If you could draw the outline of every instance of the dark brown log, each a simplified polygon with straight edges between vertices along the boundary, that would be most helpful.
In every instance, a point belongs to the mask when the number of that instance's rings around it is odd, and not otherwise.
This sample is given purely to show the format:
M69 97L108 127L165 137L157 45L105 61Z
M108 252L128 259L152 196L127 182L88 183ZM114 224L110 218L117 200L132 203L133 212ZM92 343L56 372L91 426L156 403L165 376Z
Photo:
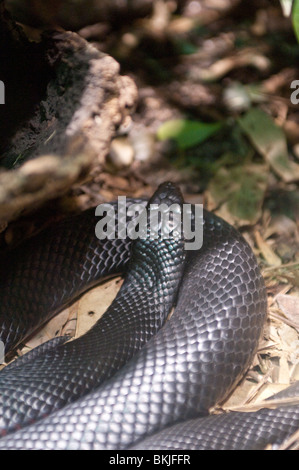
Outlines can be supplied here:
M3 1L0 0L0 49L1 59L0 79L5 83L5 105L0 105L0 122L2 147L0 165L5 168L0 175L0 223L10 221L33 206L37 206L64 193L75 183L79 182L94 166L102 163L109 150L110 142L120 124L127 120L134 107L137 96L136 86L131 79L119 75L119 65L113 58L100 52L75 33L57 31L45 33L39 43L29 41L20 28L15 25L3 8Z

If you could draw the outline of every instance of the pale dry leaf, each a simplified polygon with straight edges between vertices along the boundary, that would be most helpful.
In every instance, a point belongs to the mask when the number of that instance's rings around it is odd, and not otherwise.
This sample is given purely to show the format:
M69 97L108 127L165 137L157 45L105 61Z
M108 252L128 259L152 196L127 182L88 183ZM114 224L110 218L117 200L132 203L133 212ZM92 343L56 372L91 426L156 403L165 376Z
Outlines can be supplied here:
M288 353L283 351L279 360L279 364L278 377L277 382L280 384L289 384L290 382L290 370L288 360Z
M116 296L122 283L121 278L115 278L104 283L94 288L81 297L78 306L78 313L76 337L80 336L90 329L101 317L110 305Z
M299 380L299 363L297 364L292 368L291 375L292 380L295 381Z
M299 450L299 430L297 430L276 449L278 450Z
M279 308L287 318L291 320L294 324L295 327L296 325L299 329L299 296L295 295L278 294L276 297L276 301Z
M50 320L50 321L46 323L44 327L35 334L30 340L26 342L26 345L22 351L23 354L29 349L34 348L56 336L60 335L64 326L66 325L70 317L71 308L66 308L61 312Z
M282 350L290 353L296 350L297 341L299 346L298 334L296 330L292 327L288 325L281 322L280 326L271 324L269 328L269 339L273 341L276 345L276 349L275 353Z
M299 363L299 341L298 332L292 327L284 323L272 322L269 328L269 337L274 342L274 346L266 351L267 356L272 368L271 378L272 382L282 384L289 384L294 377L295 368Z
M280 392L286 388L286 384L268 382L264 388L261 391L258 397L258 400L265 400L274 395Z
M284 398L277 398L269 399L265 400L260 398L254 402L247 404L243 405L239 405L230 408L230 411L251 412L254 412L264 408L275 409L281 406L290 404L291 405L299 405L299 397L286 397ZM286 386L283 386L280 391L286 388Z
M232 407L246 403L249 397L256 386L256 384L251 382L248 380L244 380L235 390L233 394L229 397L229 399L225 401L225 406L223 406L223 409L229 409Z

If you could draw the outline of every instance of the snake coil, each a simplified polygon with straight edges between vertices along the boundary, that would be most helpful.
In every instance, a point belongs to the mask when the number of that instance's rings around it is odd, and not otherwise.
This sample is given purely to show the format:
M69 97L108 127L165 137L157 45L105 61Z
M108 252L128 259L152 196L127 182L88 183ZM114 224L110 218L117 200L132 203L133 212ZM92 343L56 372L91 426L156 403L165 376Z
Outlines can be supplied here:
M138 240L98 240L94 235L95 219L93 209L60 223L26 242L8 254L0 276L0 291L2 302L0 321L1 338L9 349L13 349L27 335L75 297L107 275L126 271L124 284L105 314L90 331L77 340L66 342L66 338L55 339L13 362L0 372L0 433L4 436L0 441L0 449L113 449L136 448L174 449L215 448L260 448L268 443L279 443L299 426L299 407L294 405L273 410L265 409L255 413L235 413L219 416L207 416L209 409L228 395L247 369L257 348L266 314L266 297L264 284L255 257L245 240L233 227L209 212L204 212L203 244L200 250L184 252L184 239L174 237ZM149 216L150 204L183 205L182 195L174 185L166 183L159 187L147 206ZM293 395L299 392L299 387L296 383L287 393ZM174 304L175 308L170 320L165 321ZM145 204L142 200L127 200L131 203ZM288 425L281 427L282 416Z

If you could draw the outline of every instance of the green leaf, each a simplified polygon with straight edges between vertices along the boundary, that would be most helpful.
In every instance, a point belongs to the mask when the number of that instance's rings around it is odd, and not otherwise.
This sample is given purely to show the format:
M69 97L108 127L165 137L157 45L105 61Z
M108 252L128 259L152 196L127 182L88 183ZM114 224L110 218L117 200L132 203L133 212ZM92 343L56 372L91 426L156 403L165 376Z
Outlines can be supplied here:
M209 206L213 208L219 207L217 214L222 216L226 220L233 224L240 226L247 224L253 224L258 220L261 214L261 209L267 187L268 174L267 165L249 163L244 165L238 165L229 169L223 168L219 168L219 170L211 180L209 184L208 197Z
M292 12L292 21L295 34L297 38L298 43L299 41L299 0L294 0Z
M167 121L160 126L157 132L157 136L159 140L164 140L171 139L175 141L180 149L186 149L194 146L204 141L217 132L224 125L220 122L216 123L205 123L197 121L186 120L182 119L178 119L174 120Z
M269 163L274 171L286 182L297 181L299 180L299 165L289 159L286 137L282 128L276 125L272 118L266 113L260 109L256 108L251 108L245 115L238 119L238 123L243 131L247 136L257 151L264 157L265 161Z
M186 55L188 55L196 53L198 51L198 47L192 44L192 43L179 38L175 38L173 41L179 54Z

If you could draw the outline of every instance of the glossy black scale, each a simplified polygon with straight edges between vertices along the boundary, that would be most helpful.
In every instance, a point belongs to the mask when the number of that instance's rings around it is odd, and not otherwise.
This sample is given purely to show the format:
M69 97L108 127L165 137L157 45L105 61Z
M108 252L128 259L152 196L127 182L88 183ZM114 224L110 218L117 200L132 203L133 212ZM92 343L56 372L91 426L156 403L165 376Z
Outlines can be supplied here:
M210 407L223 400L244 374L256 350L266 315L266 296L263 280L251 249L241 235L231 226L210 213L204 211L204 228L203 245L200 250L187 252L183 275L176 278L169 297L167 290L171 284L163 282L168 271L158 253L155 261L149 258L149 266L142 265L142 270L152 272L155 262L162 281L157 288L162 304L166 301L173 303L177 291L178 296L174 312L169 321L153 336L151 331L146 337L152 336L137 353L139 346L132 351L131 360L106 381L84 396L53 413L48 417L0 440L0 448L61 449L118 449L127 448L174 423L207 414ZM69 380L80 387L80 380L87 370L92 373L84 358L83 347L89 333L78 340L82 347L72 351L71 355L62 356L62 378L68 375L69 365L76 361L79 372L75 379L73 368ZM78 231L73 237L86 247L86 252L97 252L96 257L86 256L84 264L88 272L94 272L87 260L101 257L97 241L90 234L86 239ZM74 279L78 279L79 291L82 286L82 273L76 278L76 268L72 258L65 247L67 256L55 258L56 267L59 259L66 270L66 260L73 267L75 274L70 282L75 285ZM53 380L51 390L58 398L69 394L76 386L60 388L61 375L57 372L59 379ZM120 270L126 263L129 243L120 252L118 239L118 247L112 258ZM145 304L152 302L152 289L143 282L142 299ZM113 341L124 341L130 352L132 348L124 333L115 336ZM83 225L94 224L94 214L88 211ZM181 255L176 258L172 249L174 272L180 271L182 263L175 264ZM120 290L117 309L122 309L126 301ZM57 286L59 298L63 297L67 288ZM105 259L113 248L113 239L110 246L101 259ZM15 365L7 374L13 377L17 370ZM7 401L16 387L15 383L7 394ZM57 347L66 352L70 346L66 344ZM25 390L21 386L16 394L23 395ZM134 261L128 270L128 280L130 271L134 272ZM26 363L21 362L18 370L26 367ZM135 294L131 295L133 312ZM70 239L70 249L77 251L73 245ZM110 358L113 363L117 358L111 354ZM50 241L56 248L55 237ZM138 263L138 249L134 260ZM166 293L159 292L166 287ZM2 382L0 373L0 394ZM42 406L37 402L36 409ZM37 395L42 396L42 389ZM56 372L59 366L55 363Z

